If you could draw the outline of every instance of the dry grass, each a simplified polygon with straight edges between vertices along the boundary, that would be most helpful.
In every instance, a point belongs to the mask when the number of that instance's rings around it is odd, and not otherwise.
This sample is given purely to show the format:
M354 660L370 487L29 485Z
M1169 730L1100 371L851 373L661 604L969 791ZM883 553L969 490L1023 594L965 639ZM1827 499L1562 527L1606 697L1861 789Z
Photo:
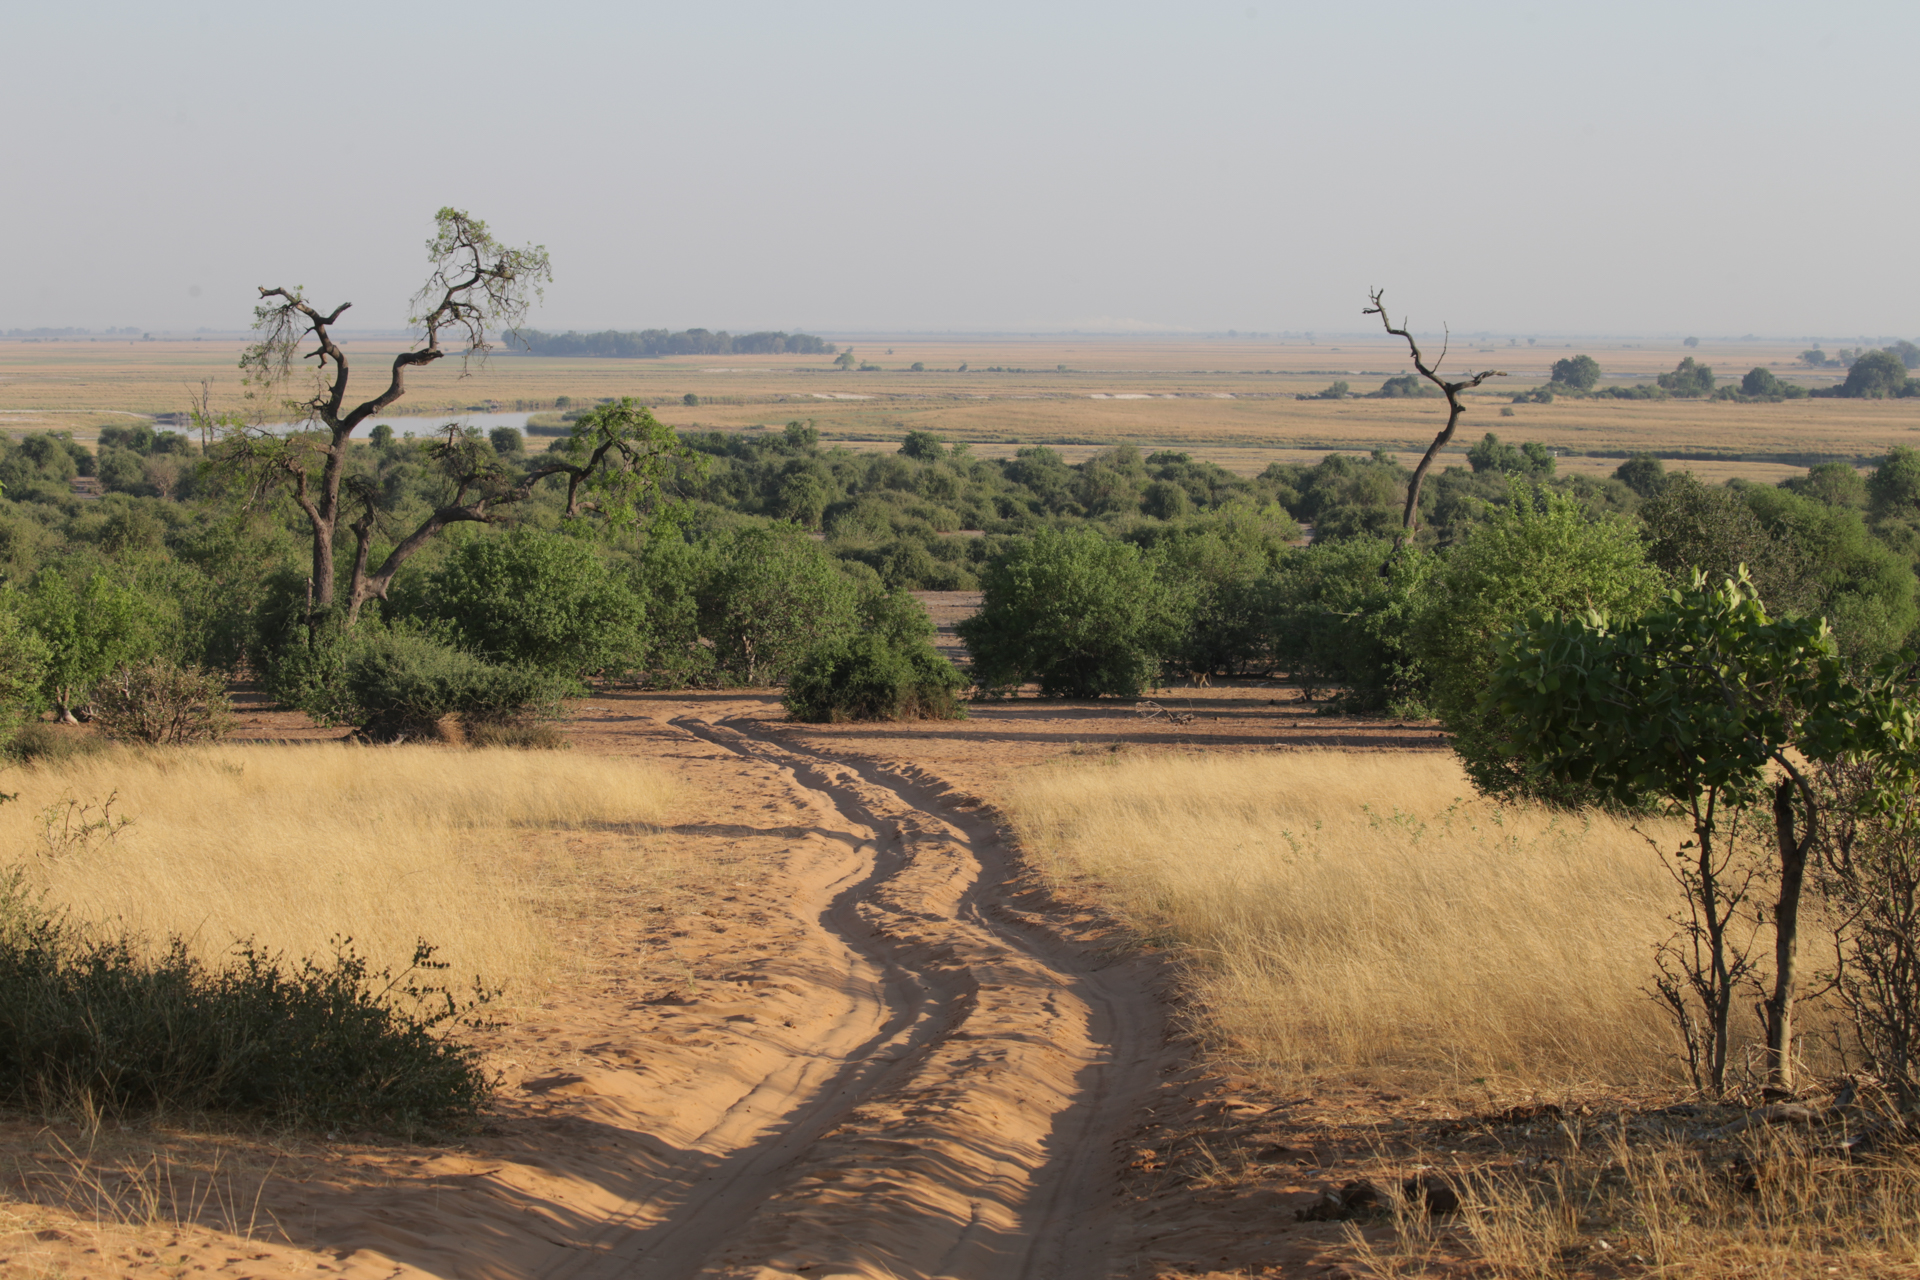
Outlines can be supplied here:
M1439 1160L1442 1178L1461 1193L1460 1213L1433 1217L1393 1179L1383 1183L1394 1230L1386 1239L1372 1239L1355 1225L1346 1231L1354 1256L1376 1277L1416 1277L1468 1274L1502 1280L1650 1275L1677 1277L1912 1277L1920 1273L1920 1167L1909 1150L1852 1159L1838 1152L1835 1132L1761 1126L1727 1142L1648 1136L1645 1121L1621 1117L1582 1129L1569 1126L1555 1140L1491 1165Z
M170 751L114 750L7 772L3 782L20 796L0 809L0 847L27 865L29 878L82 920L123 923L149 939L178 933L211 955L247 936L288 955L327 954L332 938L347 937L378 966L404 967L418 938L432 942L457 975L479 975L515 1003L535 995L556 963L555 946L545 921L550 887L533 876L528 844L547 832L618 833L625 845L664 817L671 787L658 771L627 761L559 753L317 745L249 745Z
M1201 998L1236 1054L1281 1073L1393 1074L1457 1081L1499 1077L1543 1084L1599 1079L1633 1083L1670 1077L1670 1035L1643 990L1676 893L1657 853L1624 823L1499 807L1476 798L1452 757L1426 753L1293 752L1281 755L1159 755L1053 768L1026 777L1007 805L1026 847L1056 878L1089 880L1145 933L1188 950ZM1678 846L1679 828L1655 823L1643 829Z

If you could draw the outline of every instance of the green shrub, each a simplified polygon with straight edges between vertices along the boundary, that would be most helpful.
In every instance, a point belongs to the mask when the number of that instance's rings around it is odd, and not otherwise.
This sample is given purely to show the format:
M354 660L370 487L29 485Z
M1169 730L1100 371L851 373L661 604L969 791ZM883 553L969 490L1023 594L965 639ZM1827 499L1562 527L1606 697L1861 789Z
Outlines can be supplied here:
M1309 699L1328 688L1339 690L1335 706L1359 713L1392 709L1407 715L1422 712L1427 680L1411 648L1410 634L1424 587L1436 561L1430 553L1408 548L1394 556L1390 539L1358 538L1317 544L1290 554L1259 584L1259 607L1275 665L1298 681Z
M1185 626L1179 602L1155 572L1155 561L1131 544L1113 541L1092 530L1042 531L1032 538L1014 541L988 563L983 574L983 610L958 626L972 656L975 681L985 690L1002 690L1034 679L1044 695L1083 698L1105 696L1133 697L1158 680L1163 660L1177 652Z
M426 615L449 624L460 646L500 662L538 666L569 676L634 665L643 650L644 607L631 589L614 575L592 544L573 537L522 528L502 534L470 537L453 548L429 586Z
M417 633L376 633L354 643L344 666L343 689L354 713L351 717L367 740L388 742L448 737L444 722L455 716L465 733L479 726L523 722L548 714L569 687L566 682L536 667L494 664Z
M726 531L708 538L696 598L699 636L711 645L716 670L746 685L782 684L803 656L823 641L853 633L859 596L853 583L821 545L795 525L781 524Z
M9 599L0 602L0 737L10 736L16 728L37 714L43 705L43 687L48 656L47 647L36 631L14 612L10 592Z
M1588 800L1594 797L1570 792L1539 792L1531 775L1517 763L1503 718L1480 698L1493 672L1499 639L1535 611L1561 616L1594 610L1632 612L1655 601L1665 583L1633 525L1616 517L1593 519L1575 498L1514 481L1510 502L1468 533L1450 553L1431 582L1413 631L1414 650L1430 679L1432 707L1453 736L1453 746L1474 783L1488 795L1540 794L1549 799Z
M224 965L212 967L192 957L178 937L150 959L135 939L95 934L49 913L16 873L0 878L0 1104L46 1111L83 1107L108 1113L219 1112L299 1126L367 1126L402 1132L470 1122L487 1100L491 1087L475 1049L446 1036L453 1027L468 1025L484 991L464 1005L433 978L444 967L423 942L406 973L374 971L343 942L331 962L288 964L244 942Z
M957 697L967 680L923 638L905 642L890 636L869 633L850 638L835 638L819 644L802 659L789 679L784 701L792 718L810 722L965 718Z

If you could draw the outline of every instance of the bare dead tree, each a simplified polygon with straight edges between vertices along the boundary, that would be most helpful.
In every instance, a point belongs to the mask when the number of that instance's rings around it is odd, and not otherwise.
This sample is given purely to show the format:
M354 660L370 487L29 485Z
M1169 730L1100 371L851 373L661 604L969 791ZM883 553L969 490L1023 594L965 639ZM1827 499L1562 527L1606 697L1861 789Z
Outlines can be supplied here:
M1383 289L1370 290L1370 305L1363 311L1364 315L1379 315L1387 333L1404 339L1408 344L1413 362L1418 372L1442 391L1450 408L1447 422L1426 451L1409 481L1401 531L1396 535L1394 552L1411 541L1417 530L1418 501L1424 480L1438 453L1453 437L1464 408L1459 397L1461 392L1479 386L1491 377L1506 376L1505 371L1485 370L1463 380L1452 382L1444 380L1438 372L1446 357L1450 339L1450 331L1439 357L1431 367L1425 362L1420 347L1403 320L1401 327L1393 326L1383 303Z

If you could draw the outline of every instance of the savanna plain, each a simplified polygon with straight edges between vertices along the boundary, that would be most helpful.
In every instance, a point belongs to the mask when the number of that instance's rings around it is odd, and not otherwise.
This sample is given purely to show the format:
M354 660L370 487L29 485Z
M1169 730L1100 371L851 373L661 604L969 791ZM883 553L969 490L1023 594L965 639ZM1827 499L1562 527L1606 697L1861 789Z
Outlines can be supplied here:
M1920 1276L1920 1170L1899 1105L1871 1089L1847 1006L1816 978L1804 984L1794 1086L1768 1077L1758 974L1737 986L1726 1083L1710 1089L1691 1071L1656 959L1688 932L1689 821L1676 810L1487 797L1420 701L1345 697L1331 658L1221 671L1182 654L1127 697L981 677L963 718L792 715L794 686L604 674L547 699L537 728L508 732L471 708L375 743L341 716L292 707L241 664L219 740L158 746L90 724L31 723L0 777L6 932L16 976L49 918L79 941L118 938L131 966L364 962L368 999L460 1053L484 1092L467 1114L427 1119L216 1105L184 1088L129 1107L80 1074L15 1091L0 1118L0 1274L28 1276L669 1277ZM853 336L866 371L788 355L601 361L502 354L466 378L434 365L385 422L427 438L445 421L634 398L670 429L772 441L805 423L822 449L893 455L912 431L993 461L1042 445L1072 467L1128 444L1250 476L1335 453L1411 465L1445 418L1438 400L1310 398L1338 379L1362 393L1409 370L1404 347L1367 337L1280 340ZM1557 450L1558 474L1607 479L1634 453L1705 483L1773 486L1834 460L1856 480L1920 432L1920 399L1512 401L1575 349L1598 358L1609 382L1647 382L1690 355L1735 376L1756 365L1823 387L1843 374L1794 372L1800 344L1589 339L1529 345L1456 340L1448 364L1510 371L1470 408L1446 467L1489 432ZM242 341L0 341L0 431L67 434L76 446L193 406L249 414L233 369ZM982 592L918 589L934 649L967 669ZM1847 946L1845 911L1809 903L1799 943L1814 971ZM1773 946L1768 912L1748 902L1733 913L1754 955ZM101 496L76 485L71 521L110 527ZM370 335L346 346L377 369L401 346ZM23 519L0 552L52 536ZM188 547L184 518L151 539Z

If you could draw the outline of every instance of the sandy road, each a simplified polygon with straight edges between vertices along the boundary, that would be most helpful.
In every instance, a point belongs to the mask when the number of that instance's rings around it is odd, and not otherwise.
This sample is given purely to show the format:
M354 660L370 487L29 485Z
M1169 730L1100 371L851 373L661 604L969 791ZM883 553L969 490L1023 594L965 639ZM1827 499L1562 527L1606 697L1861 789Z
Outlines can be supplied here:
M1085 955L1011 909L1000 894L1007 865L989 824L953 802L936 778L804 751L754 722L681 717L673 725L704 742L770 767L816 821L824 855L795 870L800 911L818 906L811 1001L831 1015L804 1055L773 1063L702 1131L676 1144L688 1157L665 1169L554 1276L738 1277L841 1276L1091 1279L1116 1273L1109 1246L1125 1235L1112 1212L1118 1143L1171 1059L1144 965Z
M105 1247L71 1221L26 1242L45 1274L98 1274L104 1247L114 1250L114 1274L157 1277L192 1270L256 1280L631 1280L772 1280L776 1277L977 1280L1103 1280L1140 1274L1132 1209L1120 1207L1122 1149L1184 1059L1168 1042L1153 960L1115 957L1069 940L1074 918L1022 881L979 803L911 764L847 755L724 706L688 700L626 713L608 736L637 760L681 770L698 802L670 832L686 855L722 866L700 894L636 910L611 887L589 936L590 977L555 996L494 1044L501 1102L484 1130L438 1148L328 1140L281 1164L281 1153L219 1201L246 1204L268 1228L240 1240L212 1202L196 1203L190 1232L122 1231Z

